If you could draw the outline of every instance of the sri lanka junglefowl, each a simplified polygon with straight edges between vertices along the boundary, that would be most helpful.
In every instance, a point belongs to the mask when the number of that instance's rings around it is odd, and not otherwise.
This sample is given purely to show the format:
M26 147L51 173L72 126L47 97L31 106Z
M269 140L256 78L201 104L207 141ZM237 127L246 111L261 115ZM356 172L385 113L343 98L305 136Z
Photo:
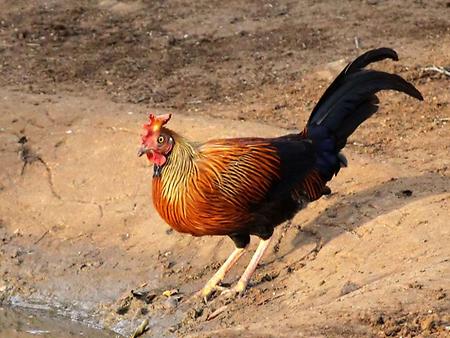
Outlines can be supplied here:
M379 102L375 94L382 90L393 90L405 93L419 100L423 100L421 93L412 85L397 75L364 68L371 63L385 59L399 60L396 51L386 48L380 48L365 53L346 66L324 93L313 110L303 131L275 138L250 138L216 139L201 144L191 142L165 126L171 118L170 114L158 116L150 115L150 122L146 124L139 155L145 154L150 162L154 164L152 190L154 206L162 218L175 230L195 236L215 235L230 236L236 247L224 264L206 284L200 293L207 299L219 286L225 275L243 254L250 240L250 234L261 238L259 245L243 275L234 287L227 291L232 294L240 294L246 289L252 274L268 246L275 227L290 219L310 202L330 193L327 183L348 163L341 152L350 136L360 124L377 111Z

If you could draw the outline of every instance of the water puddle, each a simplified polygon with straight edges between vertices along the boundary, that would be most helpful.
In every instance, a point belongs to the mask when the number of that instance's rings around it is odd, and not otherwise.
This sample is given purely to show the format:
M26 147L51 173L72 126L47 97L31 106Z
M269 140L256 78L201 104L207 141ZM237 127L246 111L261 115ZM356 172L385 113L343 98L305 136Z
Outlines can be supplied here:
M17 338L56 337L61 338L84 337L95 338L118 337L118 335L111 332L87 327L71 320L51 315L42 311L26 311L10 308L0 307L0 337Z

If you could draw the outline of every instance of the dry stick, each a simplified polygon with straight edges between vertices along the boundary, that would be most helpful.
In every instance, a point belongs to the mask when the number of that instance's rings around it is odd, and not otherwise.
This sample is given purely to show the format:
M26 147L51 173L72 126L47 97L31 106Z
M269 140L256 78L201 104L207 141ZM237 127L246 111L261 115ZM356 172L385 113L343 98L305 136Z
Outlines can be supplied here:
M147 318L142 321L142 322L136 329L134 332L130 337L131 338L135 338L140 336L144 334L149 328L148 323L149 325L149 321Z
M37 239L34 243L35 245L39 243L49 232L48 228L41 236L41 237Z
M356 49L360 49L360 46L359 39L356 35L354 38L355 47Z
M443 67L432 65L433 66L423 68L423 70L428 71L432 71L440 73L450 77L450 71Z
M220 307L209 315L206 319L206 321L209 321L215 318L227 309L228 306L225 305Z

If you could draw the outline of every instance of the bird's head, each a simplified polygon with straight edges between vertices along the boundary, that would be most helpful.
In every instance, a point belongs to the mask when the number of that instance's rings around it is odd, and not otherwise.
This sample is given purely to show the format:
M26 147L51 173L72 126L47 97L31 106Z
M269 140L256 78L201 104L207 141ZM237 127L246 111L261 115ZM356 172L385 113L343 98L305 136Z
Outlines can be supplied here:
M144 133L142 137L142 143L137 155L140 156L146 154L148 159L153 163L159 166L161 166L165 164L168 155L171 151L174 144L174 140L168 129L162 127L171 119L171 114L167 114L156 116L150 113L149 118L149 123L144 124Z

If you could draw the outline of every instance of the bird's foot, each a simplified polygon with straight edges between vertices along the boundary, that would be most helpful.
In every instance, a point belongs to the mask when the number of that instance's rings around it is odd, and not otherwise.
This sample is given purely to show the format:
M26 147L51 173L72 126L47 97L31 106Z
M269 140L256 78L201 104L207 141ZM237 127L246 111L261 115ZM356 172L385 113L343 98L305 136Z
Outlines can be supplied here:
M221 293L221 297L223 297L228 300L231 300L242 296L244 293L246 289L247 285L244 283L240 281L233 287L228 289L226 287Z
M221 292L220 293L226 292L227 289L228 291L228 288L223 287L219 285L211 283L207 283L199 293L206 304L213 294Z

